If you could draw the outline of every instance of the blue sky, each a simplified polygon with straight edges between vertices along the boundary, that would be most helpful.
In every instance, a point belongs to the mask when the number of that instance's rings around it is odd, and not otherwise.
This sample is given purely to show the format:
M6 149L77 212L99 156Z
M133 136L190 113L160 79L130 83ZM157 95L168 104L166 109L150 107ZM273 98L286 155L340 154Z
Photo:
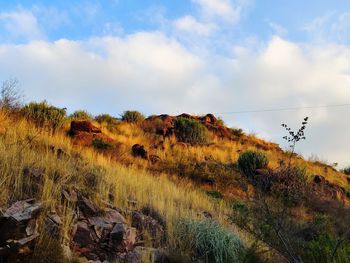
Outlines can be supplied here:
M12 1L0 0L1 11L5 13L22 10L27 10L36 15L40 27L45 33L45 37L52 41L64 38L78 40L89 38L93 36L130 34L139 31L160 30L159 17L164 15L164 19L173 20L190 14L196 16L200 12L195 1L187 0L166 1L154 0L132 0L74 1ZM331 30L326 26L335 23L338 15L345 13L350 9L350 2L345 0L332 1L324 0L296 1L282 0L278 1L274 0L255 1L251 0L236 1L244 5L239 24L234 26L222 25L222 30L228 30L233 41L241 41L247 38L256 38L260 40L266 40L276 33L277 27L282 31L286 38L295 41L314 41L314 34L304 28L316 19L329 16L329 20L325 22L323 30ZM13 38L5 34L2 37L2 41L26 42L24 38ZM333 37L332 41L348 44L350 39L346 36Z
M211 112L218 113L246 110L327 105L350 103L350 0L331 1L327 0L273 0L142 0L64 1L60 0L44 1L10 1L0 0L0 81L13 77L18 79L27 101L47 100L51 103L71 110L86 109L94 114L107 112L117 116L125 110L132 109L140 110L147 115L161 113L177 114L184 112L199 114ZM301 144L299 150L307 156L315 155L330 162L338 162L343 165L350 164L348 153L350 146L349 123L344 121L350 112L349 107L340 108L242 114L220 114L229 126L243 127L247 131L282 144L283 131L279 126L284 121L296 126L304 116L310 116L309 139Z

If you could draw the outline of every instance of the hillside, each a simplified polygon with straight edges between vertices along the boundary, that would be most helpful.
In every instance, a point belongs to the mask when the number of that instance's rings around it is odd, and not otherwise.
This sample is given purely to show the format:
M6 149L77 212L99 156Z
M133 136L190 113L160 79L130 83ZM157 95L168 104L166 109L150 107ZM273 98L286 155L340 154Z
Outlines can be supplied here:
M1 223L0 257L3 262L84 262L88 260L118 262L350 262L350 239L348 230L350 197L350 180L348 176L326 164L304 160L301 156L282 150L278 145L246 134L241 130L226 127L224 123L211 114L196 116L185 114L178 116L161 115L144 118L139 112L125 112L121 120L106 114L94 117L84 112L79 112L67 117L65 111L43 103L33 103L14 110L3 109L0 113L0 182L1 192L0 207L2 212ZM246 152L253 155L256 160L248 159L249 174L244 168L243 156ZM264 165L260 165L260 156L264 156Z

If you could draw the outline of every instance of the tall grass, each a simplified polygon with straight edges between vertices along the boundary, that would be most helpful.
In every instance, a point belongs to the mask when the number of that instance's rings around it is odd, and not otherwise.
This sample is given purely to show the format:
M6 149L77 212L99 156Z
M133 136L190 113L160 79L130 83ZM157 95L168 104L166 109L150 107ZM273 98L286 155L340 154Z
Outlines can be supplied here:
M146 170L133 167L125 167L106 157L97 153L91 149L85 149L77 147L72 147L70 140L63 134L58 133L54 135L48 132L41 132L33 125L24 120L13 120L0 112L1 124L6 128L6 132L0 135L0 186L1 192L0 207L5 207L14 201L24 198L35 198L43 203L46 211L61 206L61 193L62 189L74 187L88 196L88 198L102 207L107 202L122 209L126 215L132 210L151 207L160 213L166 222L169 246L173 246L175 242L173 238L174 227L179 218L198 219L202 218L204 211L211 213L220 221L224 223L224 215L227 211L223 203L212 202L205 194L197 190L187 181L180 181L175 178L169 178L165 175L152 176ZM63 231L67 237L72 216L69 207L63 207ZM35 176L28 176L23 171L28 167L40 172ZM52 146L63 149L66 154L58 158ZM28 192L27 187L37 185L37 190Z

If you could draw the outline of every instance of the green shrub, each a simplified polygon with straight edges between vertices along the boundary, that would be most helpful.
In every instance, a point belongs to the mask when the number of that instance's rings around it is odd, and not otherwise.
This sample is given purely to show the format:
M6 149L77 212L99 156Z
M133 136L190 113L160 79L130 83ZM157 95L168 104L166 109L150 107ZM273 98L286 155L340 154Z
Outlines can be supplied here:
M95 117L95 121L96 121L101 124L102 123L112 124L116 122L116 118L115 118L108 114L101 114Z
M320 236L316 239L308 243L305 258L305 262L316 263L327 263L331 262L338 263L348 263L350 258L350 244L345 241L341 242L339 246L334 255L333 259L331 258L334 252L334 248L337 241L336 239L332 238L327 234L325 234Z
M230 128L231 133L235 136L239 138L243 136L244 135L244 131L240 128Z
M131 123L138 123L142 122L145 118L144 115L137 111L125 111L122 116L122 121L123 121Z
M268 159L265 154L265 153L258 151L247 151L239 155L238 162L238 167L243 174L249 177L254 176L256 170L259 169L267 167L268 163Z
M78 110L76 111L69 116L71 119L76 120L92 120L93 118L93 117L89 112L82 110Z
M178 141L195 145L199 145L208 143L210 141L209 136L209 134L207 128L196 120L189 119L187 118L179 117L174 121L175 134Z
M97 149L104 150L111 149L113 147L112 144L105 142L101 139L97 138L94 138L92 142L92 146Z
M194 257L208 263L214 262L219 263L234 263L243 262L243 260L246 255L246 250L239 238L230 231L221 227L219 224L212 220L194 221L196 220L180 220L175 227L175 240L177 240L178 249L184 253L189 253Z
M215 191L207 191L207 195L215 199L223 199L224 197L224 196L221 192Z
M52 128L54 132L58 128L62 126L66 117L66 110L50 105L45 101L39 103L35 102L30 103L26 105L26 106L22 108L22 114L27 118L33 121L36 126L41 127L45 127Z
M350 166L348 167L347 167L341 170L341 172L342 172L347 175L350 175Z

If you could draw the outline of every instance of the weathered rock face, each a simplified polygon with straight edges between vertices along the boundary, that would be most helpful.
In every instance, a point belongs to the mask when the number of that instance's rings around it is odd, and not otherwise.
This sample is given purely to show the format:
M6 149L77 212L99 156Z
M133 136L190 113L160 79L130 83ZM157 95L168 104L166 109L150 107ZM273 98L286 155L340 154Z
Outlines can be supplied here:
M101 131L98 127L94 126L91 122L87 121L73 121L71 122L70 133L71 135L75 135L80 132L97 133L101 133Z
M40 203L36 203L33 199L29 199L24 201L19 201L15 203L5 211L5 212L0 218L0 260L13 255L29 254L32 250L34 241L39 235L37 232L37 217L39 216L42 206Z
M106 135L102 133L101 129L93 125L91 122L87 121L72 121L69 133L73 138L73 143L76 144L84 146L90 146L94 143L92 142L97 139L103 142L113 144L111 143L115 143L113 139ZM61 153L58 148L57 152L57 156L63 156L62 151Z

